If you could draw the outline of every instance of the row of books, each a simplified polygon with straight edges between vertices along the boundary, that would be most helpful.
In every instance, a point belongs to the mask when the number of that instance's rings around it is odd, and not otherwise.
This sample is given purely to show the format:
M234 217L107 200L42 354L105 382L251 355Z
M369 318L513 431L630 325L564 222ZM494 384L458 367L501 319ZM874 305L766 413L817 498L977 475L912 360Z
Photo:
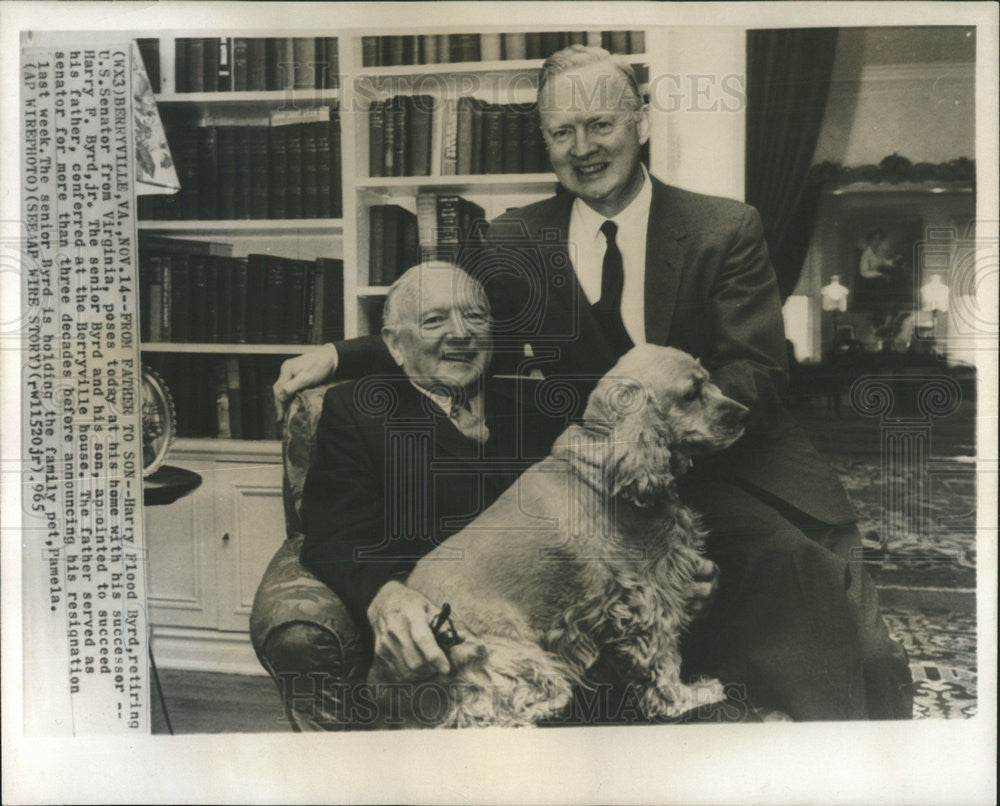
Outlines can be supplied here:
M192 254L144 249L140 254L140 336L143 341L153 343L178 343L321 344L343 338L344 325L343 260L322 257L312 261L290 259L266 254L251 254L245 258L208 254Z
M548 167L535 103L492 104L471 96L437 101L430 95L397 95L369 106L369 172L371 177L519 173L543 173Z
M247 38L200 37L175 39L175 92L270 91L292 89L328 89L338 87L338 43L336 37Z
M478 245L486 216L482 207L457 195L421 193L416 196L416 215L399 205L376 205L369 208L369 283L378 286L389 285L410 267L423 260L436 259L462 263L464 250L472 250Z
M508 60L543 59L557 51L574 43L602 47L615 54L636 54L645 52L645 37L643 31L588 31L554 32L549 31L524 33L450 34L368 36L362 38L362 61L364 67Z
M140 196L139 216L143 219L169 220L342 218L341 137L338 112L324 108L309 111L315 119L308 122L290 122L274 113L270 126L181 126L169 128L167 135L177 168L181 189L173 196Z
M271 388L280 370L280 364L287 356L238 356L147 353L143 357L144 362L161 375L171 393L175 403L178 436L193 438L276 439L281 437Z

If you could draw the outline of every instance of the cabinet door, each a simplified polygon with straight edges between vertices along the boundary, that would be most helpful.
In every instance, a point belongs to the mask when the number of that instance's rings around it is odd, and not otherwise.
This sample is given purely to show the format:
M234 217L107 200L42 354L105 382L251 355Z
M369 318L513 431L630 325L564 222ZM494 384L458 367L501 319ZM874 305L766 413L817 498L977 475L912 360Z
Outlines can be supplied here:
M144 507L148 569L148 596L151 623L160 626L195 627L215 627L217 619L215 549L204 537L214 530L213 462L190 460L174 460L174 464L202 475L202 485L191 493L169 505Z
M216 464L216 545L218 553L218 628L224 630L248 631L249 617L255 593L268 563L285 538L285 526L281 493L282 477L280 465L258 462L218 460Z

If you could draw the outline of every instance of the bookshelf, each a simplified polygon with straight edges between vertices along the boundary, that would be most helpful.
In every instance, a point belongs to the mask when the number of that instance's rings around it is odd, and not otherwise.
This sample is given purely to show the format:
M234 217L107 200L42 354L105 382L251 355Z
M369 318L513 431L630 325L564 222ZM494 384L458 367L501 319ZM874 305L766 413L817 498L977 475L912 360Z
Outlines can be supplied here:
M419 64L366 65L363 55L367 31L282 31L282 36L336 39L340 79L336 87L197 92L177 91L175 38L157 37L160 86L154 97L167 127L269 126L275 114L336 106L340 161L340 208L336 217L220 217L144 215L139 223L140 236L223 244L233 260L264 254L292 261L342 260L342 328L346 338L378 332L380 310L392 278L372 281L370 211L378 205L394 205L415 216L421 196L459 196L491 220L503 212L550 196L557 186L545 160L542 170L501 173L442 171L444 110L464 95L487 105L529 104L535 100L541 58L500 58ZM150 601L158 663L166 667L262 673L246 639L247 621L258 581L285 531L281 497L280 443L274 430L257 439L222 437L208 428L179 433L170 460L204 476L203 488L169 508L146 513L151 573ZM143 360L155 366L170 361L184 376L172 388L179 413L193 405L215 410L213 362L250 362L275 375L282 359L318 347L281 340L146 340L142 344ZM432 157L425 175L371 176L368 113L372 104L401 95L423 95L432 98L430 142ZM625 57L640 70L648 64L645 47ZM239 38L240 32L194 32L208 39ZM270 397L271 376L259 379L256 395ZM574 36L600 40L602 33L577 31ZM404 32L385 31L379 36L403 36Z

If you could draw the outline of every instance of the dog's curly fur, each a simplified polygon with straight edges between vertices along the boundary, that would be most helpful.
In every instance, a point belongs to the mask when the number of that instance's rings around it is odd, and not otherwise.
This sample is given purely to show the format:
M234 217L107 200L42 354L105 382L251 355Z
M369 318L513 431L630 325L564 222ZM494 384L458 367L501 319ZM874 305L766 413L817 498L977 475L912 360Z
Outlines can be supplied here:
M419 562L406 583L436 603L450 602L457 626L467 640L450 650L451 673L432 681L446 692L446 705L432 722L441 726L528 725L557 714L570 702L573 684L581 683L602 650L611 653L624 677L639 689L642 710L649 716L673 716L723 698L721 683L712 679L686 685L680 678L679 640L689 621L685 592L692 581L702 535L696 515L679 501L673 478L688 468L691 457L727 447L740 436L746 408L724 396L695 359L673 348L641 345L628 352L593 390L582 422L572 426L557 440L550 457L531 468L480 517L444 544L453 553L460 548L463 560L448 562L437 549ZM386 667L376 661L368 680L389 683Z

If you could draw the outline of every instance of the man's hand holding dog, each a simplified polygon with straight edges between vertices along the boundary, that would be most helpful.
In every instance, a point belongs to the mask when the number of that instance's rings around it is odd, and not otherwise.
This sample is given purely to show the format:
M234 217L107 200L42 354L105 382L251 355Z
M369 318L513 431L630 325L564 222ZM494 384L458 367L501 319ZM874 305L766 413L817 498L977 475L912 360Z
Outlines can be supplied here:
M381 589L368 608L368 617L374 633L375 645L375 656L391 670L394 679L401 681L413 681L428 678L436 673L445 674L450 670L450 662L437 643L429 625L432 618L440 609L418 592L398 582L389 581Z
M703 556L694 572L695 581L689 588L687 593L690 611L695 620L706 617L712 605L718 588L719 570L718 565Z

